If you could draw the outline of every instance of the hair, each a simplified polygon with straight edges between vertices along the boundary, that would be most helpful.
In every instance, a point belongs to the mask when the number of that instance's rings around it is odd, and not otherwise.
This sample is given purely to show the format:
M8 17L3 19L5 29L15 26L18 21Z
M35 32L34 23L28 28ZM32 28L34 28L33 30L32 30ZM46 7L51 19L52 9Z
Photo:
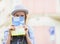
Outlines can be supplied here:
M25 12L25 24L27 19L27 14Z

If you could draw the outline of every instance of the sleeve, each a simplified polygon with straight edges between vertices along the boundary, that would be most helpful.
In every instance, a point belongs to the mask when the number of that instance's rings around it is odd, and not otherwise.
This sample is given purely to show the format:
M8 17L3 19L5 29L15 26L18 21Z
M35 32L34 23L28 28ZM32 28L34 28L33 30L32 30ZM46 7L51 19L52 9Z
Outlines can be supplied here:
M28 28L29 32L29 36L31 40L32 44L35 44L34 35L33 31L29 26Z
M4 35L3 44L6 44L9 33L9 30L6 28L4 31Z

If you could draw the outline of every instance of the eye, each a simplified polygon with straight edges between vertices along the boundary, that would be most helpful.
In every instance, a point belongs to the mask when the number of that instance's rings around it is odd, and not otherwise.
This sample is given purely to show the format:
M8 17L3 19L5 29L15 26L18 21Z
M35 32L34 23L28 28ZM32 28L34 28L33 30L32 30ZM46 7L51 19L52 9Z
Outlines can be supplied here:
M25 15L20 15L23 17Z
M19 17L19 15L17 13L15 16Z

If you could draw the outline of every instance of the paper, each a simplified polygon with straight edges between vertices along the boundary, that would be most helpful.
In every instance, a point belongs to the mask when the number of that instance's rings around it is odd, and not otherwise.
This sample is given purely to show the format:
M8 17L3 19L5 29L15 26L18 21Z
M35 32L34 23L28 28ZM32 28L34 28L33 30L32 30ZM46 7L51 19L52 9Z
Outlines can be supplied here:
M25 35L25 31L24 28L20 27L18 27L14 30L16 31L11 31L12 36L24 35Z

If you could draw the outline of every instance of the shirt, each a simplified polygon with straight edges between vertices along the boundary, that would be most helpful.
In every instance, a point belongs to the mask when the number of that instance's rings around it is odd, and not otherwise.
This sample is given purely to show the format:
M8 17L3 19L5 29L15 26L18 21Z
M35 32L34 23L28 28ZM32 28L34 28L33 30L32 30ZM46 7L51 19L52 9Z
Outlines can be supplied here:
M30 39L31 39L32 44L35 44L34 39L34 35L33 30L29 27L31 26L28 26L29 34ZM9 29L8 28L4 31L4 35L3 44L6 44L8 35L9 35Z

